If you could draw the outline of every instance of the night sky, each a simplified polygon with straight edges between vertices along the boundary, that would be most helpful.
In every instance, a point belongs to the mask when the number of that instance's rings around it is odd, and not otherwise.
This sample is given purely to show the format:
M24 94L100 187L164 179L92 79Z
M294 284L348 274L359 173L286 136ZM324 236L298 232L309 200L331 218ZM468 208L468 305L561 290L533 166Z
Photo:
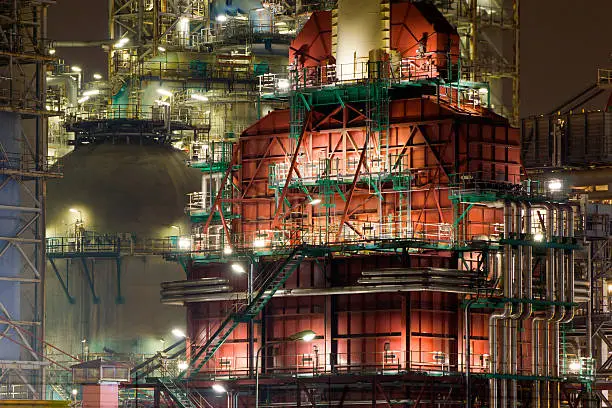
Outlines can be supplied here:
M612 51L612 1L608 0L522 0L521 41L521 116L527 116L546 112L582 90L595 81L597 67L612 67L610 56ZM49 36L56 40L96 40L106 38L108 34L107 9L109 0L58 0L57 5L50 8L49 17ZM106 54L100 49L60 49L58 55L69 63L82 66L87 71L86 80L96 71L106 72Z

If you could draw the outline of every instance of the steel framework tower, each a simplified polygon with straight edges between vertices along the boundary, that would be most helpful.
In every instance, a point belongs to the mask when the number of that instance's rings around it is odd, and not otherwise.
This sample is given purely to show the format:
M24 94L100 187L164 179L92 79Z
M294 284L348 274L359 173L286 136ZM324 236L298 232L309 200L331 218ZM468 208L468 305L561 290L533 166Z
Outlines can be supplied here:
M54 59L48 55L46 36L47 6L54 4L55 0L2 0L0 4L0 96L1 126L0 145L0 329L2 336L0 343L0 398L16 399L45 398L44 369L44 304L45 254L44 249L45 227L44 221L45 195L45 177L60 175L56 168L51 169L47 160L47 113L45 103L46 65Z
M509 118L514 126L518 126L519 115L520 69L520 61L519 57L520 47L519 37L520 33L520 0L432 0L449 21L456 26L461 38L461 45L464 79L472 81L487 82L491 83L491 89L493 108L497 113ZM510 94L504 89L512 89Z

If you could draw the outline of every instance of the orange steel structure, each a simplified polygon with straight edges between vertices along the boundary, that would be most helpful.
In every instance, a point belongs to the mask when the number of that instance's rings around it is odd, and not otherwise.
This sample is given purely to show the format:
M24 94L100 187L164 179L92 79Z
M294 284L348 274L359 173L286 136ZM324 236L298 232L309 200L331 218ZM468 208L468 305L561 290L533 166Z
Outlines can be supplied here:
M252 246L255 240L262 240L271 251L258 258L254 268L263 269L278 258L271 249L302 244L326 245L405 241L404 249L389 251L342 250L302 262L252 324L239 324L215 354L195 375L193 387L206 387L210 377L235 379L234 388L247 387L254 370L254 351L265 344L277 343L275 349L263 352L261 376L314 375L320 380L339 374L366 375L382 371L397 376L417 372L464 372L464 311L460 305L467 294L477 295L477 287L487 279L486 251L471 250L466 243L503 232L503 211L500 207L476 206L465 212L467 205L450 201L451 184L458 174L470 174L479 179L512 185L520 182L519 135L505 120L488 112L463 111L434 97L422 96L391 101L389 133L379 132L369 135L364 103L347 103L311 109L299 138L291 138L289 110L273 112L246 130L237 144L230 178L237 191L230 201L232 216L225 214L231 245L238 251ZM228 279L234 293L187 302L191 355L212 336L220 323L248 291L246 276L233 273L229 264L192 265L189 279L220 277ZM371 293L371 287L358 285L368 271L391 270L397 268L426 271L432 268L463 272L466 280L443 282L416 277L409 287L399 285ZM430 379L418 376L404 384L405 397L433 407L437 398L458 407L464 398L461 376L456 383L440 382L440 388L425 395L423 390L432 386ZM471 311L471 367L474 372L488 372L488 312ZM267 380L265 399L270 402L297 404L312 391L280 392ZM328 390L348 405L363 397L353 383ZM310 344L287 341L292 333L311 328L318 335ZM373 187L368 178L384 173L389 166L401 170L400 181L376 179ZM309 177L324 181L333 177L333 192L321 190L330 186L305 180ZM327 163L327 174L313 174L312 163ZM391 377L380 378L380 386L386 389ZM293 177L304 182L300 187L292 184ZM424 248L411 248L412 239ZM246 405L252 403L252 397L243 396ZM194 251L206 251L196 243ZM463 251L451 250L457 246L465 246ZM310 204L320 196L320 205ZM287 185L282 194L278 184ZM320 384L306 387L320 390ZM471 281L472 290L463 285ZM200 243L210 238L204 234Z
M559 325L574 317L573 208L521 186L520 135L506 120L475 102L466 104L461 86L441 80L452 76L455 33L415 3L393 3L391 15L393 49L408 57L429 58L409 52L419 43L414 33L425 32L434 65L424 81L393 82L393 64L385 57L367 62L367 75L344 83L325 73L332 68L330 13L315 13L291 47L295 62L289 95L290 109L273 111L244 131L223 160L206 162L206 178L212 181L202 194L207 203L195 218L188 268L188 281L167 301L186 305L188 313L187 369L182 375L190 389L209 394L212 383L222 381L228 391L227 401L207 399L211 405L244 406L360 405L438 407L502 407L568 401L577 407L575 394L585 390L581 385L561 387ZM296 342L293 333L314 330L312 342ZM307 76L314 71L319 81Z
M347 103L318 111L312 110L304 133L297 143L289 137L289 111L275 111L245 131L238 143L240 169L234 174L241 198L234 204L240 220L234 222L232 230L246 237L254 237L267 231L272 236L281 224L290 241L297 242L303 239L312 244L338 242L379 237L407 238L413 234L437 241L466 240L476 236L492 235L494 226L503 224L501 211L490 208L479 208L470 212L468 217L456 231L444 230L444 225L452 224L456 210L449 199L449 185L456 174L473 174L483 180L511 183L520 183L519 142L518 130L511 128L502 118L458 113L453 107L437 103L433 97L394 100L390 105L390 125L388 135L373 135L367 142L366 119L362 106ZM284 205L279 207L274 195L275 189L270 183L275 175L282 182L294 157L297 163L293 176L309 184L305 178L341 178L337 194L326 195L323 183L306 189L293 188L286 192ZM377 180L378 175L388 172L389 166L411 181L405 187L383 179L381 191L377 193L369 182L359 179L360 174ZM311 197L323 197L323 206L310 205ZM294 155L296 143L301 148ZM272 168L277 174L269 175Z

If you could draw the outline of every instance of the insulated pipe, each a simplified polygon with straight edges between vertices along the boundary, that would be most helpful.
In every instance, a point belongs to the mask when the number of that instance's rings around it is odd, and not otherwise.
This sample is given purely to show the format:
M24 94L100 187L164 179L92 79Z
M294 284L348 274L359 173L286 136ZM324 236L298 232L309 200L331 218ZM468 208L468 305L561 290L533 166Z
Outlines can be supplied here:
M533 298L533 275L532 270L533 246L525 246L524 249L523 268L524 276L523 278L525 286L525 298L529 300ZM531 205L526 202L523 206L525 214L525 225L524 232L528 237L532 235L532 222ZM524 308L523 312L520 318L523 320L531 318L533 311L533 303L528 303Z
M499 320L503 320L508 318L512 311L512 304L507 302L504 306L504 311L491 314L489 318L489 351L491 370L491 374L498 374L498 357L497 336L497 324ZM512 293L511 280L509 275L511 248L507 243L504 247L504 261L506 266L505 270L506 274L503 278L503 284L504 288L503 292L505 298L510 298ZM504 205L504 235L506 239L509 239L512 226L512 208L507 201ZM490 378L490 408L499 408L498 391L498 384L496 378Z
M233 289L228 285L213 285L215 286L201 287L177 288L162 290L160 293L162 297L176 295L203 294L208 293L227 292Z
M552 328L552 343L553 347L552 352L552 375L556 378L560 378L560 342L559 335L560 333L559 326L565 315L565 307L559 304L555 309L555 314L550 325ZM561 302L566 300L565 279L566 267L564 249L554 249L555 256L556 270L557 288L556 301ZM557 207L557 233L560 238L566 235L565 227L565 219L566 215L563 207ZM560 387L558 382L550 383L552 408L558 408L560 405Z
M536 377L541 375L548 376L548 363L549 359L548 340L548 322L553 318L555 311L555 307L551 306L544 316L538 316L533 319L532 340L532 346L533 372ZM552 249L548 248L546 254L545 267L547 291L547 300L552 301L554 297L554 275L553 254ZM549 406L548 391L548 382L542 388L542 381L535 381L535 387L533 395L533 404L534 408L540 408L542 399L545 407ZM546 205L547 214L546 223L546 242L552 242L554 223L554 214L552 205ZM539 334L541 323L545 323L545 327L543 331L544 337L543 345L546 345L541 350L540 346L540 338ZM542 363L543 370L540 370L539 364Z
M433 283L437 281L440 281L445 284L472 285L475 283L475 279L470 278L464 279L459 277L453 278L429 276L424 276L422 277L397 277L399 278L391 277L371 277L358 279L358 284L385 284L418 283Z
M507 324L508 326L509 359L506 363L509 370L509 374L513 375L517 374L518 368L518 356L517 333L518 326L517 321L523 314L524 306L522 302L517 304L513 304L513 311ZM516 249L511 247L511 252L513 256L511 260L511 281L513 288L512 298L523 299L522 246L518 246ZM521 224L521 209L518 204L513 202L511 204L513 211L513 218L514 222L513 231L517 239L522 231ZM504 381L511 384L509 404L513 405L517 399L517 381L514 379Z
M469 276L478 276L478 274L474 272L466 271L455 269L429 268L398 268L396 269L383 269L376 271L362 271L362 276L383 276L406 275L421 275L426 274L438 276L456 276L459 274Z
M576 284L575 280L574 259L574 251L570 250L568 254L567 269L567 303L575 303ZM568 205L567 232L568 237L574 237L574 208ZM575 309L573 305L567 308L566 314L560 323L568 323L573 320L575 313Z
M164 289L193 286L207 286L221 284L227 284L228 280L224 278L199 278L201 279L193 280L180 281L164 282L160 285Z
M472 294L478 294L478 290L470 288L459 288L453 285L381 285L368 287L362 286L336 287L328 288L318 288L296 289L278 290L273 297L327 296L334 295L360 294L379 293L396 293L420 291L431 291L447 293ZM161 299L162 304L175 304L180 305L184 302L214 302L230 300L247 300L247 292L232 292L230 293L214 293L209 295L195 296L178 296L171 299Z

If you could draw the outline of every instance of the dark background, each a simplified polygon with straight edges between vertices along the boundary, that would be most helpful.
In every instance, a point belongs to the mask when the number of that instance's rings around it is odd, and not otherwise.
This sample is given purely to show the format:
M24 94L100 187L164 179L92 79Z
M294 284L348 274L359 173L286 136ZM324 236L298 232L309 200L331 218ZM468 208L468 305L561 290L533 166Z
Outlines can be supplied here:
M578 93L596 80L597 67L612 68L610 57L612 50L612 0L521 0L521 116L527 116L546 112ZM108 37L108 0L58 0L56 5L49 9L49 37L55 40L100 40ZM75 49L58 49L58 56L70 64L82 66L86 72L85 79L89 80L94 72L107 73L106 53L99 48ZM602 108L604 101L600 98L591 108Z

